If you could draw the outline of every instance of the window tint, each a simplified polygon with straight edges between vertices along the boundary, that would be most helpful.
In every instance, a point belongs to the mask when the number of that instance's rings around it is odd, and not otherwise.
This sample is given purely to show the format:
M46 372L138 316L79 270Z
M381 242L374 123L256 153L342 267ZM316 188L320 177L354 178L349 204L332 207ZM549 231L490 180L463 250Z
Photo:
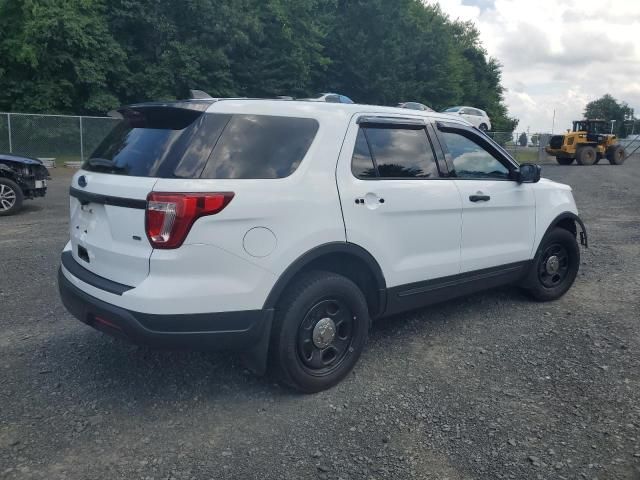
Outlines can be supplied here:
M295 171L305 156L314 139L318 129L318 122L313 119L255 115L234 115L225 128L214 149L202 175L203 178L233 179L270 179L287 177Z
M215 141L230 118L230 115L211 115L187 110L167 108L156 108L134 112L117 124L83 165L84 170L131 176L172 178L176 176L194 178L199 176L211 152Z
M357 137L352 160L352 174L358 178L369 178L376 177L377 173L375 168L363 129L360 129Z
M434 178L439 176L436 163L428 138L424 129L378 128L366 128L366 133L376 166L380 177L389 178Z
M468 138L460 134L448 132L440 132L441 138L443 138L451 155L456 178L509 178L509 170L490 153L481 146Z

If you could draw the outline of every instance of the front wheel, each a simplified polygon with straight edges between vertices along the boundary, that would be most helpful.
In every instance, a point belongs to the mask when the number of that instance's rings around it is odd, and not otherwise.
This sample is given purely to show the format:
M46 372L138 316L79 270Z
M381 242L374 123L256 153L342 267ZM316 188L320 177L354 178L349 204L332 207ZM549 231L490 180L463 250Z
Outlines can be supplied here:
M530 270L524 283L525 290L535 299L539 301L549 301L558 299L566 293L573 284L578 273L580 261L580 250L575 236L570 232L561 228L555 228L544 237L539 247Z
M614 145L608 149L606 156L608 160L611 165L622 165L626 158L626 154L624 148L620 145Z
M273 372L282 383L305 393L315 393L329 388L340 382L353 368L360 356L366 343L370 322L367 303L363 293L356 284L344 276L330 272L314 271L303 275L292 284L279 303L276 313L270 349L270 361Z
M23 200L23 193L19 186L14 182L6 178L0 178L0 216L7 216L15 214L21 209Z
M594 147L588 146L584 146L578 148L576 153L577 163L584 166L590 166L595 164L597 159L597 153Z

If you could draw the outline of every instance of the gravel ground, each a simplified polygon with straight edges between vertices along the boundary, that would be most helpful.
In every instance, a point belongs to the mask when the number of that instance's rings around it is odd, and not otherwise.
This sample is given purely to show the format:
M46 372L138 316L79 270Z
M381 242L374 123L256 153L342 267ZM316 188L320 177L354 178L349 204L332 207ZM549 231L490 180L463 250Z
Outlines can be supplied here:
M368 347L353 374L333 390L311 396L300 396L245 371L237 357L216 353L160 352L129 345L98 333L71 318L58 299L55 276L60 251L67 239L67 172L56 170L47 199L28 202L23 214L0 221L0 478L217 479L413 479L576 479L640 479L640 192L640 160L634 158L622 167L545 166L543 175L572 185L593 246L585 252L577 283L564 298L549 304L532 303L515 288L499 289L379 322L373 329Z

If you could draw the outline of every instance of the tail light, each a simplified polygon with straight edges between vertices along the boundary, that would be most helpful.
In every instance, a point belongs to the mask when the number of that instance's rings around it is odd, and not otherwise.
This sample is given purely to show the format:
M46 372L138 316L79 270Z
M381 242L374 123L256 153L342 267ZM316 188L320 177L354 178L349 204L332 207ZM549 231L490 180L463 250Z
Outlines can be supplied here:
M233 198L234 194L229 192L217 193L166 193L152 192L147 196L146 221L146 234L152 246L159 249L173 249L181 246L195 221L201 217L217 214L225 208Z

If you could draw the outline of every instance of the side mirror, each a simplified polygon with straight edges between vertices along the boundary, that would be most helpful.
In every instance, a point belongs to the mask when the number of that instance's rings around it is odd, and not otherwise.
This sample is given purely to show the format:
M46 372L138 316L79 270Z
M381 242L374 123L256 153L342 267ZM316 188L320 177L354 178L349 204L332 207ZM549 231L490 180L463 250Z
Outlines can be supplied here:
M536 164L521 164L519 171L516 172L516 180L520 183L536 183L540 181L541 175L541 166Z

